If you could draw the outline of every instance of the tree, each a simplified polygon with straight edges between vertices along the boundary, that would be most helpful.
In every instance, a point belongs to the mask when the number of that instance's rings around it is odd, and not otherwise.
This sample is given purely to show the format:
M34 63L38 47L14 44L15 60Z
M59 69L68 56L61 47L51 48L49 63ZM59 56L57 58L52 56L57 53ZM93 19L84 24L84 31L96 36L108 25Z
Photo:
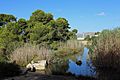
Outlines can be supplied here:
M41 23L46 24L51 20L53 20L53 15L49 13L45 13L45 12L41 10L37 10L31 14L33 15L31 16L30 17L30 21L33 22L43 22Z
M30 34L30 40L32 43L36 43L39 44L48 40L48 38L49 28L41 23L36 23L38 24L34 24L36 25L32 27L31 30L32 30Z
M63 29L70 29L68 21L64 18L58 18L56 21L58 26L61 27L63 27Z
M0 22L1 22L3 22L1 23L0 23L0 26L2 25L2 27L0 27L0 43L0 48L6 49L7 51L8 52L13 49L10 48L14 48L15 45L21 43L31 43L29 42L33 43L40 44L44 42L46 42L50 44L54 43L54 42L58 43L56 42L63 41L68 41L66 40L71 39L71 37L75 39L77 31L76 29L72 31L69 31L70 28L69 25L68 21L64 18L59 18L55 20L53 19L53 15L50 13L45 13L45 12L41 10L37 10L33 12L32 15L29 20L24 20L26 19L20 18L17 22L16 19L13 15L1 14L0 15ZM5 25L1 24L4 23L6 23L6 25Z
M76 35L78 31L76 30L78 29L73 29L71 32L70 30L68 34L70 39L77 39L77 35Z
M15 47L17 47L17 43L19 42L19 35L17 35L18 31L18 24L16 23L10 23L12 22L8 23L5 27L4 25L0 30L0 49L4 50L4 53L8 54L13 50L14 50Z
M16 21L16 20L15 16L6 14L0 14L0 22L11 22Z
M21 18L18 20L19 27L22 27L23 29L27 27L27 21L25 19Z
M68 34L69 30L68 29L70 28L68 22L65 18L59 18L56 20L51 20L47 25L48 27L49 25L49 27L51 31L50 30L51 39L49 40L54 41L65 41L69 39L69 35Z
M77 33L79 31L77 29L73 29L72 31L73 33Z
M69 25L68 21L64 18L58 18L56 21L58 33L58 35L61 41L65 41L69 39L68 33L70 28Z
M27 37L28 33L28 30L27 32L28 28L28 21L24 20L26 19L20 18L18 21L19 31L20 31L18 35L20 35L20 39L25 42L28 42L28 35Z

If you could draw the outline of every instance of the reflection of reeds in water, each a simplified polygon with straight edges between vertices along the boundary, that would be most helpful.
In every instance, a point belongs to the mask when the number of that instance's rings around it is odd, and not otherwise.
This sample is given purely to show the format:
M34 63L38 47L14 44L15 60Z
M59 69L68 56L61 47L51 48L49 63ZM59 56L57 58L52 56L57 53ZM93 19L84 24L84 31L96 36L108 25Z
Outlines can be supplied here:
M48 66L47 66L46 70L46 74L48 74L51 75L49 74L56 75L65 75L66 73L67 68L68 70L68 61L65 61L61 59L61 62L60 60L57 62Z
M52 65L48 66L47 70L48 70L49 73L57 75L63 74L61 75L65 75L69 74L67 73L66 72L68 68L68 62L69 58L76 61L76 59L77 61L76 56L80 56L81 53L82 55L83 47L83 46L79 41L75 40L70 40L64 43L60 42L59 44L61 45L59 46L57 51L55 51L55 55L53 59L52 57Z

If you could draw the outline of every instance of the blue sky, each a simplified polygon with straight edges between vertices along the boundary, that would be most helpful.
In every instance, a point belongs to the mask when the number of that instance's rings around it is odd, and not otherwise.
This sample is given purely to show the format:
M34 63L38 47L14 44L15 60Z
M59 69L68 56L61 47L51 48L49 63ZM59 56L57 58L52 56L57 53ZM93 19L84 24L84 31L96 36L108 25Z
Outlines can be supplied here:
M89 32L100 31L104 29L111 29L115 27L119 27L120 25L120 0L0 0L0 13L4 13L11 14L15 15L18 19L21 18L29 19L30 15L31 17L32 12L38 9L40 9L46 12L49 12L53 14L55 19L59 17L63 17L67 19L68 20L70 25L72 29L76 28L80 32Z

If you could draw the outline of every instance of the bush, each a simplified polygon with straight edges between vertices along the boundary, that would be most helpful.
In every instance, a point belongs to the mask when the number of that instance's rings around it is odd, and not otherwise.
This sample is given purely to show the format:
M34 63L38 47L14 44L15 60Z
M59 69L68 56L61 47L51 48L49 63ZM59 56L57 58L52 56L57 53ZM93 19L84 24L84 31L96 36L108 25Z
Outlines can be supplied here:
M7 60L7 58L4 53L3 49L0 49L0 62L6 62Z
M0 62L5 62L7 60L6 57L1 54L0 55Z

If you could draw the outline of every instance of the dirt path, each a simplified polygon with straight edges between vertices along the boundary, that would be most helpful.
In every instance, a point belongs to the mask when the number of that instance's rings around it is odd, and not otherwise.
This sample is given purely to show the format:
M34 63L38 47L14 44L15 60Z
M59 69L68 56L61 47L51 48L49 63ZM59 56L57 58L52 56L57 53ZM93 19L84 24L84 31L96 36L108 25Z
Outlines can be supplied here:
M6 79L3 80L13 80L11 79L16 80L78 80L72 77L66 76L67 77L63 76L59 76L53 75L47 75L41 74L34 72L36 73L30 72L28 74L20 76L10 78Z
M3 79L6 80L96 80L92 78L80 77L68 76L56 75L46 75L35 72L29 72L28 74L20 76L12 77L13 78Z

